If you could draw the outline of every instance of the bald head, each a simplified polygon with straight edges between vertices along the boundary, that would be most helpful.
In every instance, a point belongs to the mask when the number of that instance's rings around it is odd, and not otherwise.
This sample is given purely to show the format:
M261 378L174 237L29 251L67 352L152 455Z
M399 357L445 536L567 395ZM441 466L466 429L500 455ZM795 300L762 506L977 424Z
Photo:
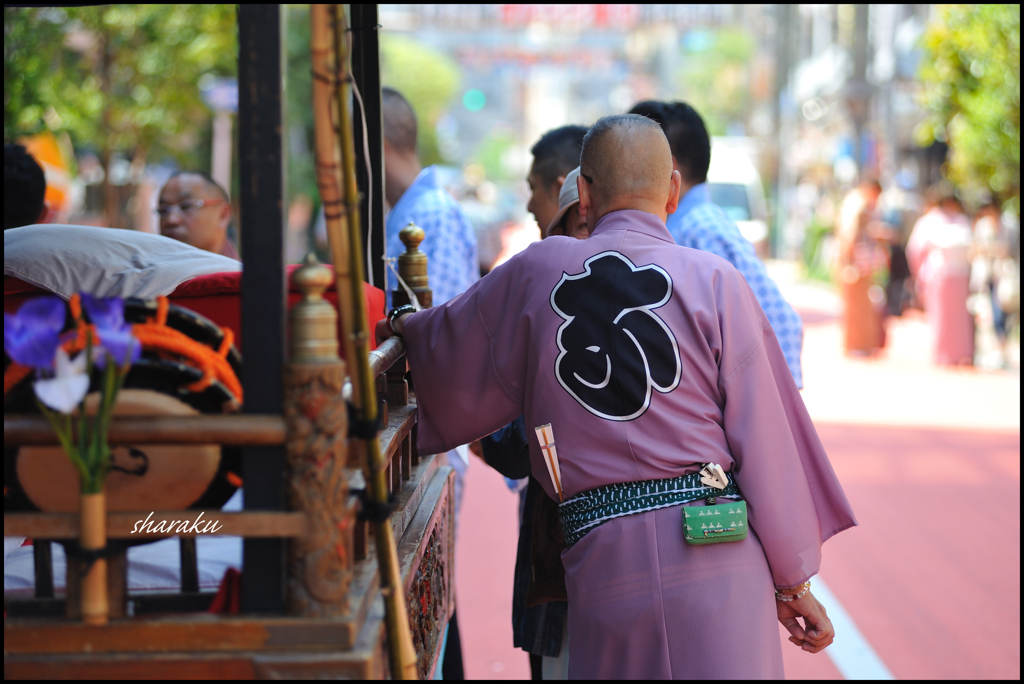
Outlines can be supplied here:
M592 126L584 139L581 157L581 174L578 182L580 193L580 213L586 215L591 232L599 219L609 212L626 209L636 209L659 215L663 220L674 211L678 200L679 175L673 168L671 151L667 140L660 126L648 118L633 114L602 117Z
M383 133L386 141L397 151L404 154L415 154L417 142L417 123L415 114L410 104L401 93L391 87L383 87L382 94Z

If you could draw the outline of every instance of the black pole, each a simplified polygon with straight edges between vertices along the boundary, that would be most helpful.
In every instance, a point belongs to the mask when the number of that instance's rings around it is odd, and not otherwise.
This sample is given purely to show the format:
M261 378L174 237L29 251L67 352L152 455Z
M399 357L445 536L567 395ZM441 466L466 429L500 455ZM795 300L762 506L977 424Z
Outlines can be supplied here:
M238 68L239 88L240 220L241 256L244 265L241 304L243 359L244 412L252 414L281 414L283 410L283 365L285 358L286 291L284 261L284 162L282 133L283 119L283 25L281 5L240 4L238 8L239 46ZM283 612L285 608L285 545L282 539L244 539L241 611L251 613ZM243 447L244 506L246 510L282 510L285 456L283 447Z
M374 285L386 290L383 258L385 241L384 216L385 211L381 95L378 4L351 4L351 29L353 37L351 62L352 74L365 106L366 131L364 135L358 102L354 106L353 126L355 147L357 186L362 196L360 205L364 249L368 244L370 256L365 272ZM368 142L372 178L367 168L364 156L364 137Z

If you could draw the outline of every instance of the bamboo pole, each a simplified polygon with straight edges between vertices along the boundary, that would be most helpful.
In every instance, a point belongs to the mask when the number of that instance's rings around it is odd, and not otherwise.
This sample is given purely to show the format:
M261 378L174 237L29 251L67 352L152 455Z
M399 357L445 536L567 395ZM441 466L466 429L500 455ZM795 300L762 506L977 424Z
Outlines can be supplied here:
M82 574L80 588L81 616L85 625L98 626L107 625L109 614L107 559L98 557L90 566L88 572ZM107 543L105 491L94 493L82 493L79 518L80 528L80 545L84 551L96 551L104 549Z
M341 5L312 5L311 10L311 51L313 59L314 108L317 158L317 175L336 275L339 307L345 332L343 339L353 387L353 404L359 419L372 424L379 417L374 380L370 371L368 342L371 332L366 329L366 306L362 288L363 274L359 211L359 195L355 178L354 144L348 107L350 88L345 16ZM392 677L396 679L417 679L417 659L410 631L404 587L401 579L393 530L388 519L374 523L377 553L390 649ZM378 435L362 441L369 494L374 503L387 504L388 491ZM338 167L336 139L340 139L341 163ZM335 100L332 114L331 95ZM333 48L333 65L329 59Z

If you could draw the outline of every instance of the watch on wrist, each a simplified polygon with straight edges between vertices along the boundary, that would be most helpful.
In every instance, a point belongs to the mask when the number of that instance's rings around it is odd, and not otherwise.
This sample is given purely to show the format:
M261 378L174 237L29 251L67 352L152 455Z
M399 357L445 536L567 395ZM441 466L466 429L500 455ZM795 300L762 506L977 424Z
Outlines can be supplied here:
M394 321L399 317L406 314L413 313L416 311L415 307L410 304L406 304L392 309L387 316L387 326L391 334L397 336L401 337L403 336L394 329Z

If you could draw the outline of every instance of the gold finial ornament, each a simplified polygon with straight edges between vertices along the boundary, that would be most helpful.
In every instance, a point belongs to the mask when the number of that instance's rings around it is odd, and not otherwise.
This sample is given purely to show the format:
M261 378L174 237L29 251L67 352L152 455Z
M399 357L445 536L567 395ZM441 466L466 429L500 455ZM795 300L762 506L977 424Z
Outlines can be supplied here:
M292 281L302 295L300 301L293 306L289 314L291 323L290 358L292 362L335 362L339 360L339 346L337 330L337 314L334 306L324 299L323 295L333 282L334 276L330 269L319 263L314 254L310 253L299 268L292 274Z
M410 221L408 225L400 231L399 236L401 240L409 252L418 252L418 245L422 242L425 237L423 229L416 225L414 222Z
M428 260L426 255L417 248L425 238L425 233L422 228L411 222L399 232L399 238L406 247L406 251L398 256L398 273L401 278L415 294L422 308L429 308L432 304L432 292L429 285L428 276ZM400 286L392 291L392 302L394 306L410 303L408 296L404 289Z

